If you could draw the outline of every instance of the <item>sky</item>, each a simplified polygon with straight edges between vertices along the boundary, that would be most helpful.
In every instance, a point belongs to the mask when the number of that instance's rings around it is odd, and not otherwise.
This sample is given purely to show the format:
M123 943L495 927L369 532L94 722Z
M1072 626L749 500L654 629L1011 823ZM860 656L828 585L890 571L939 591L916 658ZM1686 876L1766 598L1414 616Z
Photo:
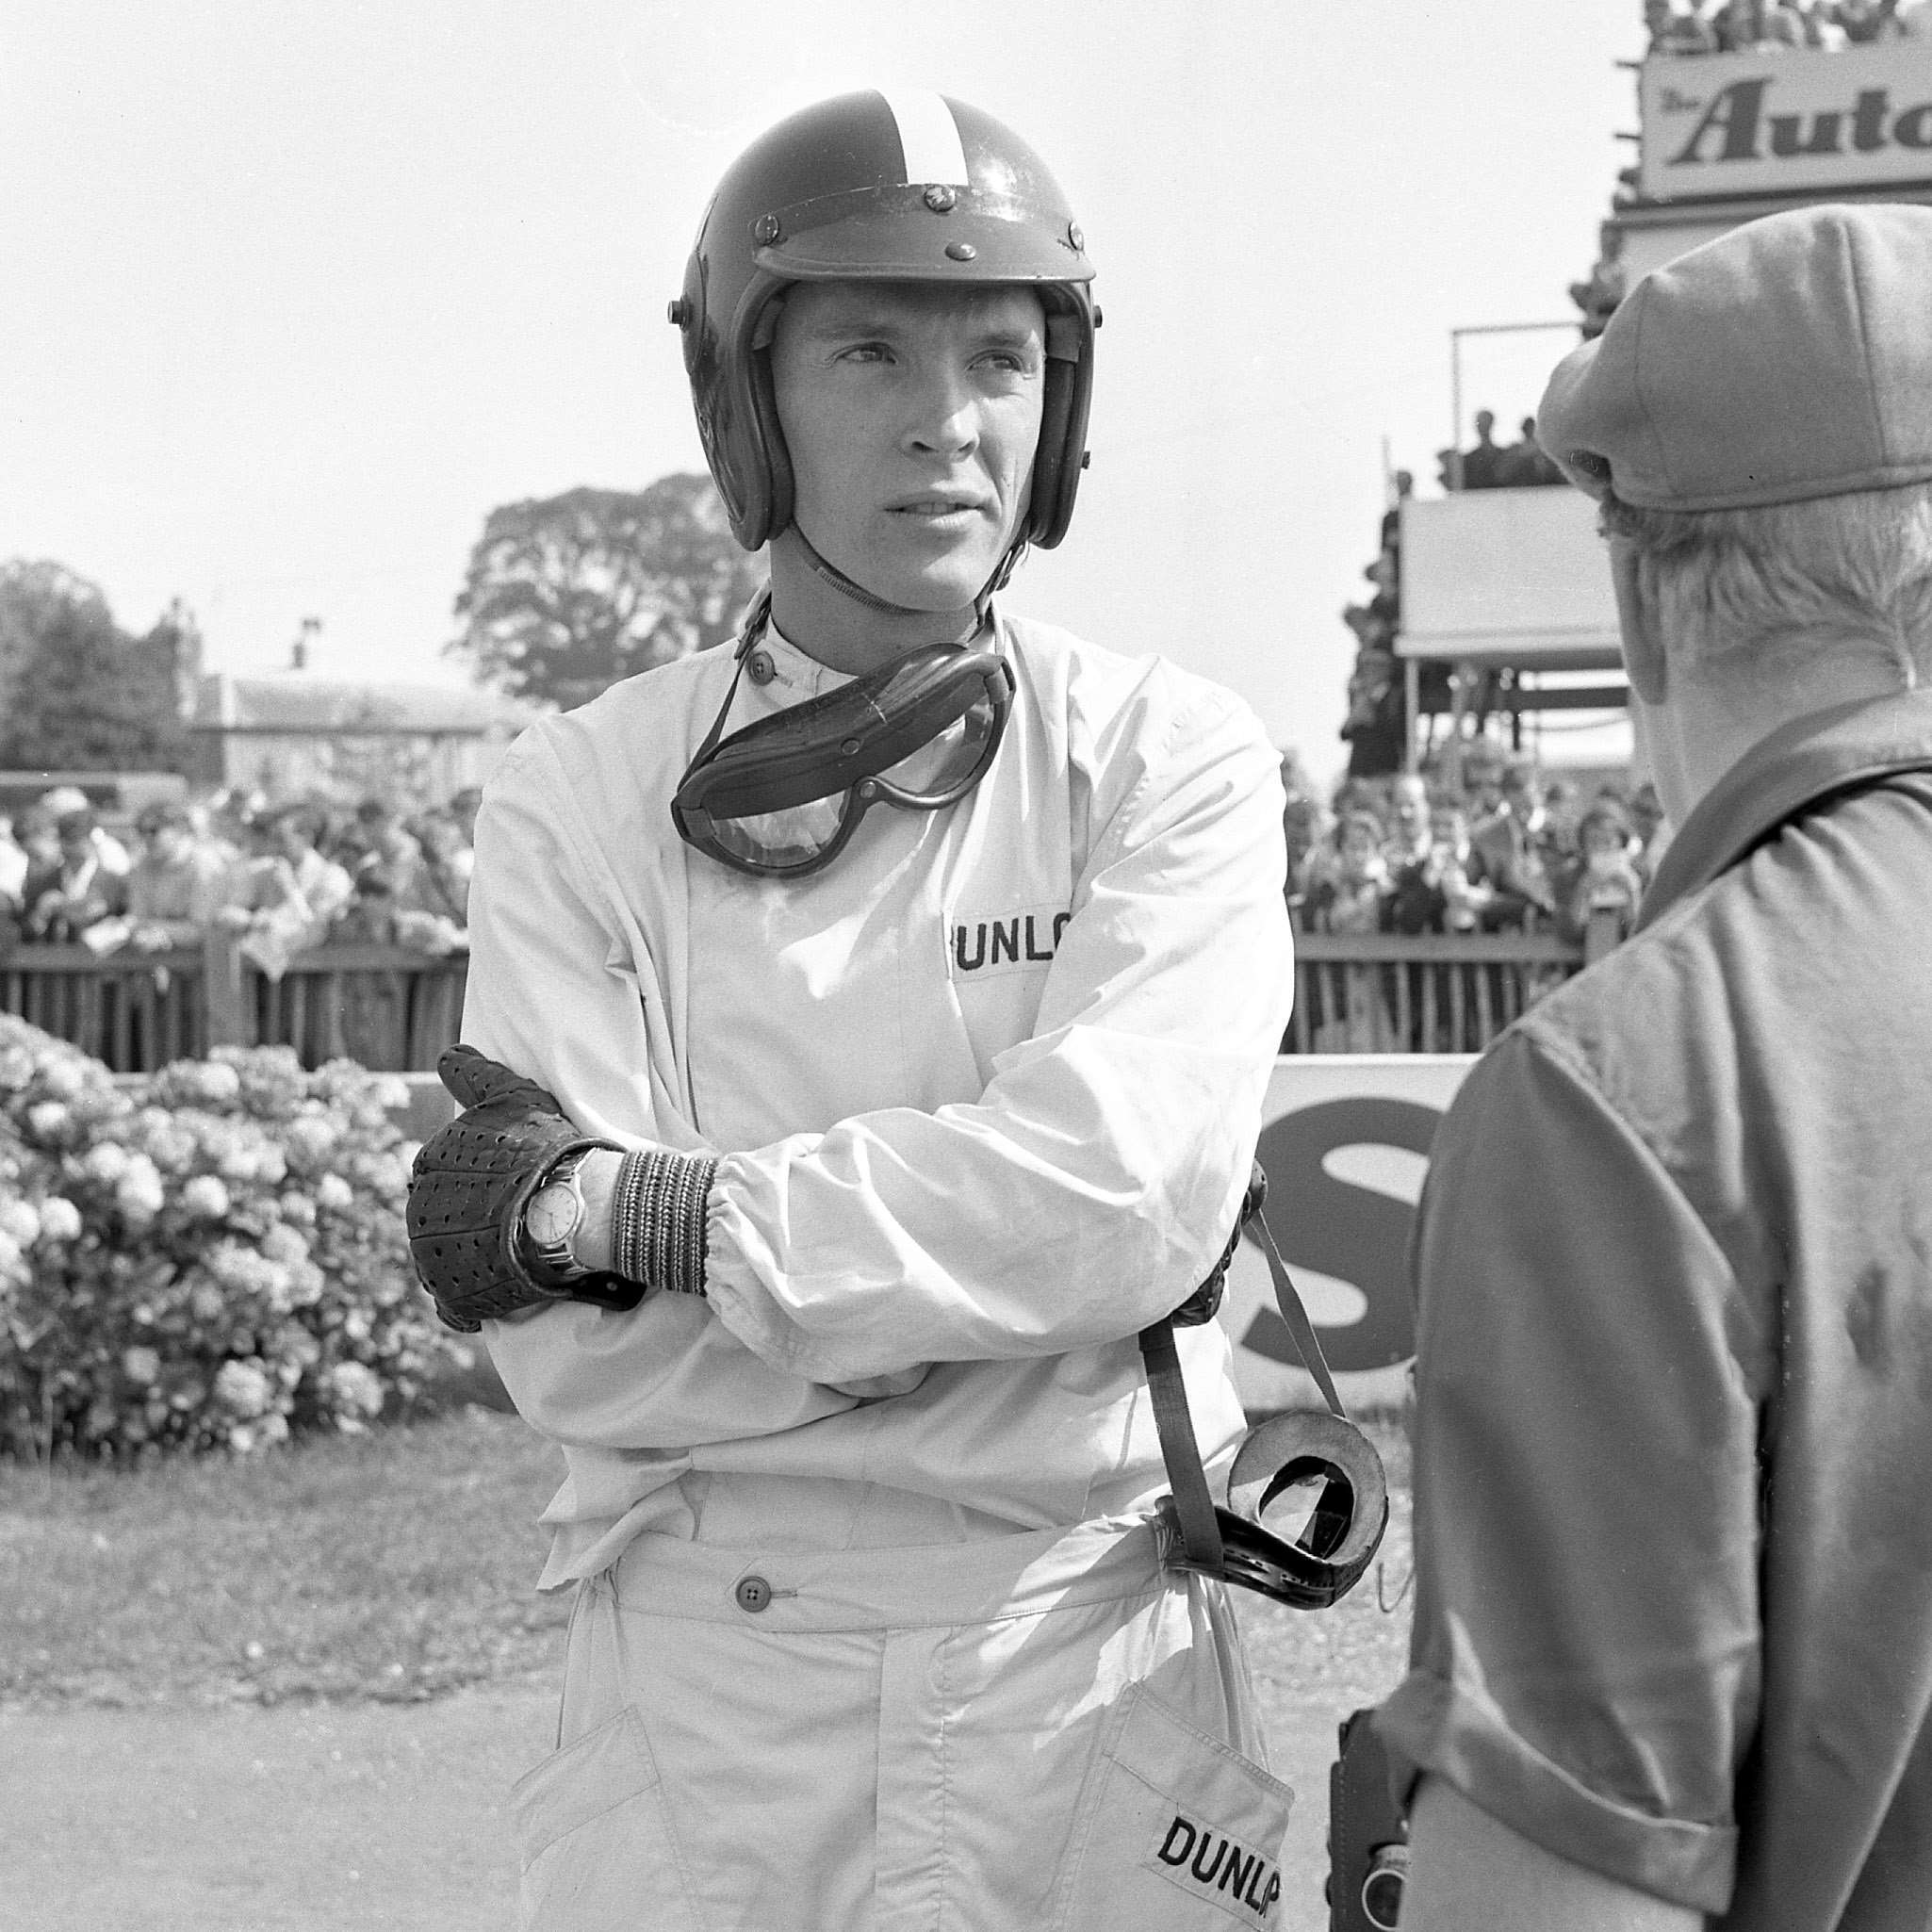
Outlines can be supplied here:
M629 488L701 465L675 332L663 319L708 195L731 158L773 120L821 96L870 85L936 88L992 111L1045 156L1082 221L1103 311L1088 474L1063 547L1027 560L1009 604L1126 652L1157 651L1236 688L1318 777L1335 774L1353 641L1339 613L1364 597L1390 467L1410 467L1427 495L1451 432L1450 330L1570 319L1636 117L1630 61L1643 48L1639 0L977 0L969 8L798 0L0 0L0 558L51 558L100 584L123 627L142 630L177 597L201 622L211 669L285 666L304 617L321 620L316 666L329 674L460 682L446 647L466 562L492 507L586 484ZM1464 402L1515 424L1575 335L1570 328L1465 339Z

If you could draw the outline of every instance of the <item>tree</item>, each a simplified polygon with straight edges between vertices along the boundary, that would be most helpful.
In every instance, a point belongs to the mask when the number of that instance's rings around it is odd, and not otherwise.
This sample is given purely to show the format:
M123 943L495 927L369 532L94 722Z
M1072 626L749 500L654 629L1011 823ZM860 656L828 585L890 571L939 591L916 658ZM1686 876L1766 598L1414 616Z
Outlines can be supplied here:
M0 565L0 719L12 717L14 691L37 653L41 638L49 626L74 611L97 612L101 619L111 624L105 597L99 587L56 562L16 559Z
M574 709L628 676L717 644L729 636L761 580L754 562L732 540L722 504L706 477L675 473L636 493L582 487L557 497L514 503L492 511L474 550L454 610L464 628L446 649L469 662L479 679L521 697Z
M143 637L136 638L118 627L99 588L56 563L16 561L0 566L0 761L25 769L179 769L187 752L184 702L191 675L199 666L200 640L190 616L177 604Z

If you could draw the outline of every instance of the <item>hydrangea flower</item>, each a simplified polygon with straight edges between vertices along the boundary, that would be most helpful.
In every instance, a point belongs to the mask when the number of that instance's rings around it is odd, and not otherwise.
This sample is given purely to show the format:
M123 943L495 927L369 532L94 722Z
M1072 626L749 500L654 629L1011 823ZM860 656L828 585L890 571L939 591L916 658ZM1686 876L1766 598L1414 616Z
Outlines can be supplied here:
M351 1360L338 1363L330 1370L329 1377L332 1392L336 1399L338 1416L345 1414L373 1417L380 1415L385 1396L380 1380L365 1364Z
M21 1251L31 1247L40 1239L42 1230L41 1215L33 1204L24 1199L0 1197L0 1234L9 1237Z
M232 1360L222 1364L215 1378L214 1394L216 1400L237 1416L250 1418L263 1415L269 1409L273 1394L272 1384L261 1364L254 1361Z
M82 1231L83 1221L79 1208L67 1197L58 1194L46 1197L38 1203L41 1240L55 1243L66 1243L76 1239Z
M220 1220L225 1218L230 1208L230 1199L227 1187L219 1177L211 1174L198 1174L188 1181L181 1191L182 1205L188 1214L196 1219Z
M285 1142L289 1160L297 1171L319 1171L336 1149L340 1138L334 1126L325 1119L318 1115L307 1115L288 1122Z
M135 1221L149 1220L160 1214L165 1203L165 1195L159 1172L145 1154L137 1154L131 1156L115 1187L115 1201L123 1215Z

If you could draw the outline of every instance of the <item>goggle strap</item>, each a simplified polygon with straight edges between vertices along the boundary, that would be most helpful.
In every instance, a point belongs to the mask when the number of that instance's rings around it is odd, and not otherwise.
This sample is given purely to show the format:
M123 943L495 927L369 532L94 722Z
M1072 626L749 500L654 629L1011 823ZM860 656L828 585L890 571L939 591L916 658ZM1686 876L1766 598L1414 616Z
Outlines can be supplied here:
M1278 1309L1306 1369L1318 1386L1332 1413L1347 1421L1347 1413L1301 1297L1276 1245L1259 1204L1252 1217L1259 1244L1268 1262L1274 1286Z
M1202 1462L1179 1362L1171 1319L1167 1317L1139 1332L1138 1340L1174 1505L1185 1563L1210 1575L1220 1575L1224 1560L1224 1550L1214 1504Z
M771 593L768 585L750 607L740 641L734 652L735 668L724 701L700 745L686 767L685 776L687 779L716 748L721 739L741 680L751 652L769 626L771 611Z

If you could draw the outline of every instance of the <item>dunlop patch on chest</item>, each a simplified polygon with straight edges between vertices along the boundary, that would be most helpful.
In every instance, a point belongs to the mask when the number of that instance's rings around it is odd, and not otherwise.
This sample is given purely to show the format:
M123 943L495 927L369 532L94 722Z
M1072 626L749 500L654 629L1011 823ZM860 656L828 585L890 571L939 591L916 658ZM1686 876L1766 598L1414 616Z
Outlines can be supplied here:
M1230 1836L1176 1810L1167 1825L1148 1864L1182 1890L1209 1900L1241 1922L1263 1926L1272 1924L1273 1908L1281 1894L1280 1870L1273 1861Z
M948 974L957 981L970 982L1017 971L1040 970L1053 961L1072 912L1049 904L984 913L959 911L949 916L945 930Z

